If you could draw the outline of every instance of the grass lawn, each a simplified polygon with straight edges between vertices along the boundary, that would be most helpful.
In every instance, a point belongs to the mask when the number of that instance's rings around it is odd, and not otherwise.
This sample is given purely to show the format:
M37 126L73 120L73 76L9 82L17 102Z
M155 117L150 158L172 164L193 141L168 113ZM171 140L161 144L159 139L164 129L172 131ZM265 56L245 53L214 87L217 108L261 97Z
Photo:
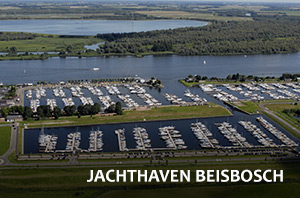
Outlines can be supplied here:
M285 109L298 109L300 108L300 104L295 105L291 103L289 104L266 104L265 107L266 107L271 111L283 111Z
M218 20L225 21L229 20L242 21L246 21L253 20L252 18L248 17L235 17L219 16L210 12L211 13L203 12L196 12L176 11L172 11L160 10L162 11L157 10L153 11L152 10L150 11L136 11L136 13L143 14L151 16L159 17L163 17L175 19L192 19L211 20Z
M39 52L56 51L58 52L62 50L65 51L68 46L71 45L75 51L83 50L84 49L84 45L89 45L103 41L92 36L85 37L79 38L61 38L57 35L52 35L49 37L51 35L44 34L36 34L38 35L35 39L22 40L0 41L0 51L3 52L7 52L7 49L11 48L12 46L16 47L18 52Z
M250 114L256 113L261 110L262 110L261 106L260 108L258 103L249 101L250 102L246 102L234 103L234 105L235 105L240 109L249 113Z
M25 121L20 124L26 124L30 127L41 127L42 125L47 126L56 126L73 125L96 124L106 124L113 123L130 122L145 121L164 120L173 119L196 118L205 117L224 116L228 116L232 115L227 109L219 105L213 103L209 103L209 105L197 106L190 106L182 107L174 106L153 108L150 110L138 111L134 110L130 111L125 111L123 115L115 116L92 116L94 117L86 116L82 116L80 119L75 116L69 117L62 117L57 120L50 120L30 121Z
M191 197L199 197L200 194L202 198L212 198L210 197L219 198L254 198L252 197L263 198L270 197L275 198L279 198L284 197L289 198L298 197L300 190L300 183L293 183L291 184L270 184L252 185L220 186L196 187L175 188L177 189L172 188L151 190L138 190L126 191L122 190L110 192L99 197L102 198L114 198L118 197L127 198L137 198L141 197L146 198L161 198L170 197L174 198Z
M0 127L0 156L1 156L8 150L10 143L11 131L11 127L7 126L3 127Z
M248 164L243 163L229 164L210 164L188 165L151 166L137 167L133 165L125 169L141 169L150 171L154 169L159 170L164 170L178 169L191 171L191 183L170 183L169 181L160 184L154 183L142 183L132 182L108 183L110 182L87 183L86 180L89 179L89 169L98 170L99 168L76 167L62 168L43 168L21 169L18 167L10 169L0 170L0 189L2 197L41 197L45 198L54 196L61 197L98 197L102 195L104 197L160 197L182 197L182 193L190 197L219 197L256 197L281 197L297 197L296 195L300 193L300 185L298 182L300 178L300 163L285 163L271 162L269 163L256 162ZM195 183L195 171L200 169L205 170L209 169L213 170L232 169L242 170L247 169L253 170L260 169L284 170L284 183L270 184L266 184L260 183L256 184L250 183L242 184L232 183L234 184L227 183L222 185L213 183L208 184L204 183ZM101 167L104 172L110 169L117 169L121 170L125 168L119 166Z

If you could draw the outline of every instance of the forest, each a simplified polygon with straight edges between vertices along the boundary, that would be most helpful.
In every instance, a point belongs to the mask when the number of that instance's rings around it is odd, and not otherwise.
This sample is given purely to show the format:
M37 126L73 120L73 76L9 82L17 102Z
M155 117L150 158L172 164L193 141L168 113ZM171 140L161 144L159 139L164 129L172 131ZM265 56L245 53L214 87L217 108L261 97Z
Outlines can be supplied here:
M299 51L300 47L300 23L297 18L289 17L260 17L253 21L229 21L225 22L219 21L215 21L204 27L194 27L174 29L134 33L124 33L102 34L98 34L96 38L104 39L108 41L98 49L98 54L126 54L130 53L134 54L141 53L150 54L154 52L164 52L168 51L173 54L184 55L219 55L242 54L264 54L287 53L291 53Z

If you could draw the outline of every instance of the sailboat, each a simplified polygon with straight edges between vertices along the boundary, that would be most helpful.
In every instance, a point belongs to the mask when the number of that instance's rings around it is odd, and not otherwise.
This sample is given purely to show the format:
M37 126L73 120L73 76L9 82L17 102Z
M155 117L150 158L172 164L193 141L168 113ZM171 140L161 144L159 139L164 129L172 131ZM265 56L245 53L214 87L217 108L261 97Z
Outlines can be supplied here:
M39 141L38 139L40 145L41 144L45 141L44 140L46 135L45 136L44 129L44 125L41 129L40 133L39 134Z
M206 60L205 61L204 59L203 64L206 64Z

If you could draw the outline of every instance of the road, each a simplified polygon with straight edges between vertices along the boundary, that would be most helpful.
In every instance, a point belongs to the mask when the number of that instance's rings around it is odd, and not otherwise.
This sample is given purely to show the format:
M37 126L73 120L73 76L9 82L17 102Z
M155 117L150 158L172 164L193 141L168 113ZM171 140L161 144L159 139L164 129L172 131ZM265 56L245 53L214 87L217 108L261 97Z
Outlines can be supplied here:
M6 153L2 156L0 156L1 164L2 165L11 165L11 163L8 158L8 156L16 150L17 150L18 143L17 145L18 137L18 130L19 132L18 128L18 126L19 128L18 123L12 123L14 124L5 125L1 125L0 127L5 126L11 126L11 131L10 146Z

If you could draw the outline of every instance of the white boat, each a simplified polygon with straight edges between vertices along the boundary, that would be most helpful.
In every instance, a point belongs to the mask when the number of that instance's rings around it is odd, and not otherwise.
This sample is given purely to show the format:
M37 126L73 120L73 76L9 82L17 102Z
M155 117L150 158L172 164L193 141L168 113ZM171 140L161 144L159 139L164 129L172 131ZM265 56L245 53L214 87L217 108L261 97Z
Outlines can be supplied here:
M93 71L97 71L101 68L92 68Z

